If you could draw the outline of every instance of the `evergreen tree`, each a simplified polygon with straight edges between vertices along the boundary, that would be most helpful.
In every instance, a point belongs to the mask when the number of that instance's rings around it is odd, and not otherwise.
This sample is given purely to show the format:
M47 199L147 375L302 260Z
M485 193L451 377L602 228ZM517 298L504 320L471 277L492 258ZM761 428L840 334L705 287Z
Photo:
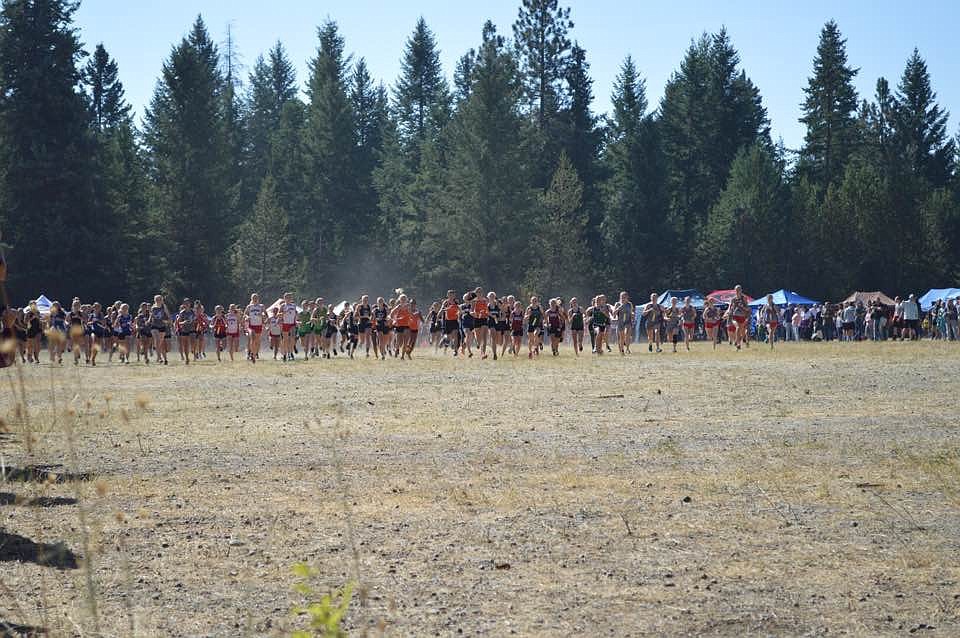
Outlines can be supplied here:
M559 7L557 0L523 0L513 27L514 38L521 63L520 68L523 80L524 96L535 113L538 126L543 131L560 110L562 85L569 64L571 43L567 35L573 24L569 17L570 9Z
M352 226L360 230L364 237L373 236L377 210L377 194L374 187L373 174L379 163L383 147L383 138L387 124L388 112L388 98L384 85L374 86L363 57L356 62L352 78L351 98L355 115L357 145L354 171L358 189L354 195L357 216L352 221Z
M46 294L62 298L75 294L105 294L102 277L91 277L102 270L87 250L105 229L91 223L92 149L85 98L78 89L83 75L77 66L84 55L72 24L76 3L65 0L7 0L0 11L0 182L0 226L4 231L3 242L11 246L7 256L10 264L9 293L13 299L26 299L39 293L34 286L44 285Z
M644 81L639 77L632 58L627 56L614 85L612 100L613 112L607 123L607 137L603 157L605 169L609 176L603 184L603 200L605 215L602 225L602 236L604 241L605 271L612 287L622 289L666 279L664 247L672 244L666 222L667 211L665 166L656 123L646 112L648 107Z
M585 266L589 256L584 249L588 221L582 207L583 185L566 153L562 152L550 186L538 199L544 223L541 230L534 235L534 248L535 256L526 288L533 291L552 291L548 294L561 293L568 297L580 293L588 287L589 282L585 276L589 271Z
M274 179L269 174L262 182L251 217L241 225L231 256L231 265L238 292L258 291L266 298L276 298L287 290L303 290L304 285L303 268L296 260L291 263L293 244L287 213L279 202Z
M394 107L400 139L410 155L417 158L420 144L429 137L434 140L441 129L446 125L450 115L450 100L449 89L441 67L437 45L433 34L422 17L418 21L413 33L406 43L401 64L401 73L394 90Z
M254 183L260 183L267 174L273 172L275 156L273 146L273 139L281 125L283 111L287 104L297 100L298 89L294 66L289 60L281 43L277 42L269 52L266 59L261 55L257 60L249 78L245 109L249 148L249 173Z
M724 30L712 36L705 34L691 45L680 67L667 84L661 106L661 121L663 146L667 161L672 222L682 247L674 270L680 277L692 275L696 270L683 256L693 257L696 252L696 241L709 213L727 182L731 165L739 150L758 143L770 147L768 118L757 89L739 68L739 57Z
M318 30L320 44L316 57L311 61L308 94L309 100L305 130L306 173L309 192L304 217L295 220L303 254L316 255L321 266L310 271L318 280L309 283L319 283L329 271L325 270L343 255L357 211L354 196L357 190L356 157L357 142L355 113L349 93L348 59L344 55L344 41L335 22L327 21Z
M896 94L894 123L896 143L899 153L912 173L926 179L935 188L946 185L951 174L954 152L952 141L948 137L946 126L949 116L936 102L936 94L932 88L929 74L925 61L915 48L907 63Z
M202 19L198 16L191 31L174 49L165 64L145 118L145 135L154 194L154 206L165 232L164 243L157 246L157 253L166 255L170 265L163 287L173 292L211 297L225 289L229 278L229 248L233 239L228 229L233 228L231 165L230 147L226 129L227 122L224 78L220 72L218 52L207 31Z
M88 88L93 121L96 130L101 131L119 126L128 122L130 117L130 106L125 102L123 88L118 79L118 66L115 60L111 59L102 43L96 46L94 54L88 62L84 69L84 82Z
M599 191L599 159L602 135L597 118L592 111L593 91L585 50L576 44L572 47L570 63L566 76L566 107L561 115L566 132L563 137L564 152L583 185L583 209L588 219L585 240L588 246L588 256L586 266L603 261L602 248L601 225L603 214Z
M446 172L442 208L430 211L424 234L423 250L436 266L423 274L425 287L436 292L443 288L471 286L481 282L490 287L513 287L517 284L518 264L525 264L528 253L527 237L533 222L531 215L532 198L518 141L521 123L519 109L520 91L514 59L491 23L487 21L483 30L483 41L478 53L469 94L451 123L449 167Z
M896 105L887 80L882 77L877 80L873 104L864 100L860 110L860 123L862 143L861 152L862 157L870 161L881 162L885 171L892 170L895 164L893 139L896 114Z
M731 166L729 182L712 210L704 230L699 257L704 280L716 285L737 280L751 290L772 290L791 278L788 246L791 235L791 226L788 214L789 192L784 180L783 167L761 143L742 149Z
M466 101L469 96L473 80L472 74L476 63L476 51L471 49L460 58L457 63L454 74L454 85L455 89L454 96L455 102L459 105Z
M103 45L99 44L84 70L84 78L90 106L90 124L95 142L93 159L95 168L93 209L90 217L101 230L98 241L87 249L97 254L101 266L115 270L120 275L112 280L124 293L146 298L153 288L150 258L157 236L155 220L148 209L146 171L123 86L118 77L118 65L109 55Z
M800 168L815 183L825 188L829 183L842 180L844 165L858 144L855 114L858 97L852 82L859 70L848 66L845 43L835 22L831 20L822 29L815 59L813 64L814 72L804 90L806 96L802 106L803 114L799 121L806 126L805 142L800 157Z

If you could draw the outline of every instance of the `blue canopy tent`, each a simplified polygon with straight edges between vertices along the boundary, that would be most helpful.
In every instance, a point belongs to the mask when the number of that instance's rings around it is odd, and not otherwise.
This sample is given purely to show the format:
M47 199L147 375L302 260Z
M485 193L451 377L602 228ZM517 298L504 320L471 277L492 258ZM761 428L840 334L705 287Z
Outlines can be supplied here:
M691 299L691 305L696 308L702 308L705 304L705 296L699 290L693 289L679 289L677 290L668 290L662 293L658 298L657 302L661 305L668 305L671 297L677 297L681 305L688 295Z
M42 294L35 300L34 300L37 305L38 309L42 315L49 315L52 303L44 294Z
M932 306L935 301L945 301L949 299L954 299L960 296L960 289L956 288L946 288L942 289L931 289L919 299L920 306L923 311L928 311Z
M772 293L774 304L778 306L795 305L811 306L820 303L803 296L795 292L782 289ZM766 304L766 300L767 294L760 296L748 305L752 307L760 307Z

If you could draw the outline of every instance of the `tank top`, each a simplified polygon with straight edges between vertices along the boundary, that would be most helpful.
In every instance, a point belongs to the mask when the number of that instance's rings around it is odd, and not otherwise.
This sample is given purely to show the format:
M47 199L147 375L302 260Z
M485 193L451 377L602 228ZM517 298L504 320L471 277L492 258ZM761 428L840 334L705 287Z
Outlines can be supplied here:
M561 323L561 319L559 311L553 310L547 310L546 315L548 324L551 329L555 330L560 328Z
M474 301L474 307L473 311L474 316L478 319L486 319L489 315L489 304L487 300L482 298L479 298Z
M521 311L513 311L510 316L511 320L511 326L512 330L517 331L522 330L523 325L524 313Z
M445 319L449 321L457 321L459 314L459 305L455 303L448 302L445 312Z
M488 307L488 311L489 315L495 322L499 322L501 318L501 307L497 304L490 304Z
M250 326L263 326L263 314L264 308L262 304L250 304L247 308L248 319Z
M227 332L230 334L239 334L239 321L237 316L235 313L231 313L226 316L226 320Z

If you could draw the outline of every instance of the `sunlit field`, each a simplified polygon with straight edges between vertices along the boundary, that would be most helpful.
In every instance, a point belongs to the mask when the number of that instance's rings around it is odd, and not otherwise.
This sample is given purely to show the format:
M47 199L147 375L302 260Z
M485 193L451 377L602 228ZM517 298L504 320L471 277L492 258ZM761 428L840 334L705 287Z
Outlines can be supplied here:
M351 635L716 635L877 634L958 635L960 626L960 437L957 422L959 346L952 343L789 344L772 351L758 343L741 352L695 343L692 352L649 354L641 343L631 356L575 357L567 345L556 358L490 360L445 358L421 347L413 361L358 359L181 364L174 353L168 367L100 363L96 368L35 366L1 371L0 408L7 432L0 435L5 483L0 486L0 620L60 636L281 636L306 625L291 609L304 601L291 567L301 561L317 571L308 586L319 595L355 582L345 625Z

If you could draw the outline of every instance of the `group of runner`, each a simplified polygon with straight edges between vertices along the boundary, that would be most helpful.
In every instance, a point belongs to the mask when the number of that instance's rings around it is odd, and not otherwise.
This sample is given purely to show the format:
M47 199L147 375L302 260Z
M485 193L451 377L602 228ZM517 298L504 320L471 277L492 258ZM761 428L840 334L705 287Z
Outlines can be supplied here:
M648 351L662 352L664 344L690 349L696 329L697 311L689 299L672 298L662 307L653 293L648 303L636 307L625 291L612 304L600 293L585 307L576 299L553 298L544 302L536 295L523 302L512 295L503 297L478 287L461 295L450 289L444 299L431 303L424 316L414 299L398 290L395 299L361 297L354 302L327 303L322 297L297 303L290 292L268 308L255 292L246 304L217 305L209 316L200 300L184 299L172 310L160 294L134 308L120 300L105 308L100 303L84 304L75 297L68 309L55 302L45 314L34 303L17 311L12 330L21 362L40 363L41 336L46 335L50 361L62 364L65 354L95 367L98 355L127 364L134 361L167 365L174 342L184 364L207 357L208 334L212 338L217 360L240 358L241 338L246 337L245 359L255 364L265 353L284 362L302 358L366 355L384 360L389 357L412 358L421 332L429 336L428 345L458 357L499 358L524 355L523 341L526 336L526 357L535 359L548 345L553 356L558 356L568 333L576 357L583 353L585 332L596 356L613 351L607 337L615 331L618 352L629 355L633 339L632 325L641 317L646 327ZM748 342L750 310L739 285L726 307L708 298L701 315L708 340L716 347L726 329L728 341L738 349ZM770 298L762 311L769 334L775 334L779 315Z

